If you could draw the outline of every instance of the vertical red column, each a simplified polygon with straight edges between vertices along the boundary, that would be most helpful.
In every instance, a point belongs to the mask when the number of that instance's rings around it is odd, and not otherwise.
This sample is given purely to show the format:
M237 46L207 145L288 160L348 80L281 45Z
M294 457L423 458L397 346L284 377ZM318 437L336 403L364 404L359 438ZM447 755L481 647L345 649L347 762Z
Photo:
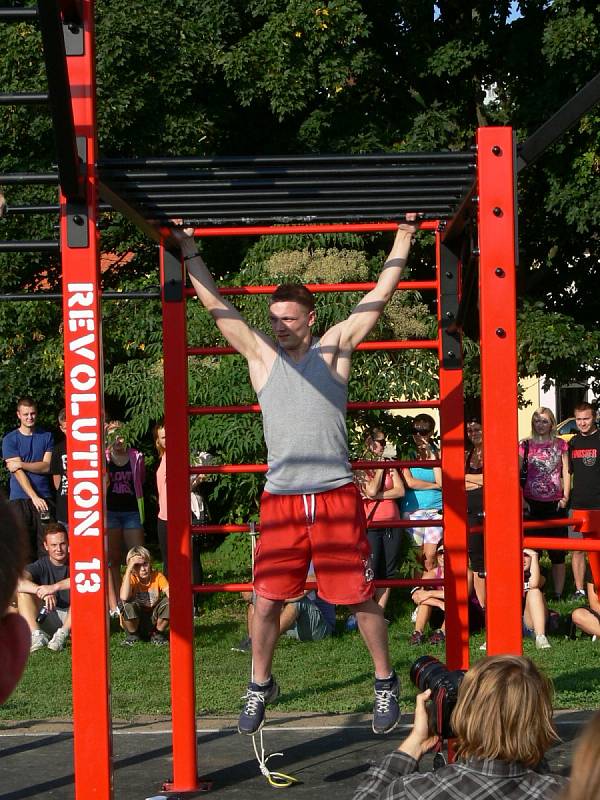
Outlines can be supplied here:
M464 476L464 411L461 337L455 325L458 306L459 260L451 248L442 242L439 232L436 236L436 256L438 279L438 308L440 344L439 392L440 398L440 428L443 487L445 603L446 611L446 661L449 669L468 669L469 659L466 508L466 496Z
M191 533L188 410L186 303L184 293L184 273L180 257L160 245L163 311L164 396L167 457L168 552L170 596L170 625L171 695L173 738L173 781L164 788L175 791L189 791L197 788L197 763L193 634L193 612L191 574Z
M99 239L96 225L97 189L94 164L96 159L96 130L93 11L92 0L84 0L82 47L68 50L67 63L76 136L84 171L84 198L82 202L68 201L61 195L61 243L63 286L65 399L67 418L67 458L68 462L72 629L72 673L75 786L75 798L112 798L111 742L106 587L107 570L105 553L103 488L104 484L102 335L100 301Z
M522 560L521 503L518 463L516 313L516 260L515 150L513 130L508 127L479 128L477 136L479 206L478 215L480 262L480 321L483 445L484 463L484 537L487 580L487 653L520 653L522 649L521 603L522 587Z

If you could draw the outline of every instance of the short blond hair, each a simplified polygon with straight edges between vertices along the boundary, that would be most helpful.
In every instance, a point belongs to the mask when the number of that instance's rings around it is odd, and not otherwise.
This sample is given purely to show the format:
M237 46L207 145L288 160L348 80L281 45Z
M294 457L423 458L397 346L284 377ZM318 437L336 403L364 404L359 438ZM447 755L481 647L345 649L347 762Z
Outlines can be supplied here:
M458 700L451 718L451 725L457 737L456 754L458 758L497 759L513 762L520 762L529 767L538 765L551 744L558 739L552 720L552 684L528 657L504 655L483 658L468 670L459 689Z
M126 563L129 563L130 560L135 557L141 557L150 564L151 562L151 555L149 551L146 547L142 546L135 546L129 550L126 557Z

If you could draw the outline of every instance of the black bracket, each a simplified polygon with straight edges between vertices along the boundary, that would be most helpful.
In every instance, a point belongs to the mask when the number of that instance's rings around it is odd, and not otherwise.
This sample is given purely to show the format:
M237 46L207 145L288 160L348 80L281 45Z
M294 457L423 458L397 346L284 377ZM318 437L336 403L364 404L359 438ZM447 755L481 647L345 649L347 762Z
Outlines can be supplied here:
M440 253L440 321L442 352L441 364L444 369L461 369L463 364L461 334L457 325L459 274L459 256L447 245L442 243Z
M165 247L163 261L164 278L163 297L165 302L179 302L183 300L184 292L183 269L181 259L181 255L179 251L173 251Z
M88 205L86 200L72 199L67 199L66 208L66 219L67 241L68 247L77 249L89 247L89 237L88 226L89 212ZM76 142L77 152L80 164L86 164L87 160L87 142L85 137L81 136L76 136Z

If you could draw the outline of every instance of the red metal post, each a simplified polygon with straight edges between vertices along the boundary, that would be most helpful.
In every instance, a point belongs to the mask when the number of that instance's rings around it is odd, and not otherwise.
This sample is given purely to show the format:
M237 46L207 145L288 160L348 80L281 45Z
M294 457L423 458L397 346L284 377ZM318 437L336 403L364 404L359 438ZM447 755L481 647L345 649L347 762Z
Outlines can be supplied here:
M515 149L513 130L508 127L484 127L477 132L479 205L478 214L480 260L480 323L484 481L484 539L487 580L487 646L489 654L522 653L522 559L521 506L517 446L516 271Z
M444 551L444 578L446 621L446 662L450 669L467 669L469 664L469 643L467 561L466 499L464 475L464 416L463 377L460 335L456 334L450 339L445 338L443 332L448 326L450 318L442 319L442 314L454 314L458 303L459 261L441 241L439 232L436 236L436 257L439 289L438 310L440 329L440 357L439 380L440 406L440 438L443 481Z
M85 201L72 205L61 194L61 243L63 286L65 399L67 416L67 435L72 627L72 682L74 738L75 797L82 798L112 798L111 739L106 588L107 571L104 526L104 482L102 336L100 302L99 238L96 225L97 185L94 165L96 160L96 129L93 1L83 0L83 54L67 56L68 75L72 93L74 123L84 170Z
M193 636L193 613L191 573L191 530L189 457L187 354L186 305L184 291L184 271L179 257L161 245L160 250L163 317L164 401L167 454L168 561L170 594L170 642L173 768L173 780L166 788L173 791L193 791L198 787L195 715L195 694Z

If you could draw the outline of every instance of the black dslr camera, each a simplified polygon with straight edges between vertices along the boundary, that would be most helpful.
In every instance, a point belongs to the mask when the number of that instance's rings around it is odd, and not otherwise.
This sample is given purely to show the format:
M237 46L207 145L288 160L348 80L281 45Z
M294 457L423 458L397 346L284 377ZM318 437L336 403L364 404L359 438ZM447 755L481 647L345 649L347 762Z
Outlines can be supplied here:
M450 718L457 701L459 687L465 674L464 670L451 671L441 662L433 656L422 656L413 663L410 670L410 676L412 681L421 692L430 689L431 695L428 705L429 728L431 733L446 739L455 736L450 725Z

